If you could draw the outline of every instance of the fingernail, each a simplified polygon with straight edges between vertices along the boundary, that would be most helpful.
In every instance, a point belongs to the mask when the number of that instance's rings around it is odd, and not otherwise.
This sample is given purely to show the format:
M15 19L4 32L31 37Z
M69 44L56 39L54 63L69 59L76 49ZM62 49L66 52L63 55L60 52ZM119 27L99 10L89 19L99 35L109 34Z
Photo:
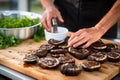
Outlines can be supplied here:
M49 32L51 32L51 30L49 29L46 30Z
M73 47L76 47L76 45L73 45Z

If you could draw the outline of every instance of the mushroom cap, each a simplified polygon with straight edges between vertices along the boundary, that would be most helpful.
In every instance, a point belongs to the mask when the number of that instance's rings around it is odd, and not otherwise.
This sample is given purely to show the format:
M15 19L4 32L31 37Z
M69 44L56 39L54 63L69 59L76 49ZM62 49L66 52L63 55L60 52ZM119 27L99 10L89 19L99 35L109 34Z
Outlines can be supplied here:
M108 43L106 44L107 48L106 47L105 51L110 52L114 49L119 47L118 46L118 45L112 43Z
M99 40L95 42L91 45L94 49L100 50L103 50L107 48L107 47L103 42L102 40Z
M83 61L85 62L81 63L82 66L85 71L94 71L100 69L101 65L99 62L95 61Z
M40 58L39 61L39 66L43 68L48 68L48 69L57 67L59 64L59 60L55 58L47 57L43 57L45 58Z
M98 53L94 53L89 56L88 55L88 60L93 61L97 61L101 63L106 61L107 59L107 53L103 52L96 52Z
M47 42L50 44L57 46L64 43L66 41L62 40L59 40L51 39Z
M64 54L68 51L65 49L54 49L50 50L51 53L55 53L58 54L56 53L60 54Z
M39 49L32 51L32 53L40 58L42 57L46 57L48 53L48 51L44 49L40 49L39 47Z
M116 52L120 54L120 48L115 48L110 51L112 52Z
M77 65L74 63L66 63L62 65L61 65L60 69L61 73L66 75L69 76L76 76L80 74L78 73L80 73L82 69L81 65Z
M40 49L44 50L48 50L48 51L54 48L56 46L49 44L42 44L40 47Z
M74 63L75 61L75 59L69 56L65 55L66 56L61 56L57 59L59 60L61 64L68 63Z
M119 62L120 60L120 54L116 52L108 52L107 57L108 55L108 61L113 62Z
M87 57L88 57L89 54L90 56L90 51L87 49L81 49L83 48L79 49L71 47L69 47L68 50L72 56L73 56L78 59L83 59Z
M55 58L59 58L60 57L65 56L65 54L60 54L52 53L51 56Z
M29 54L25 55L25 57L23 59L24 62L27 63L36 63L38 58L36 55L32 54Z

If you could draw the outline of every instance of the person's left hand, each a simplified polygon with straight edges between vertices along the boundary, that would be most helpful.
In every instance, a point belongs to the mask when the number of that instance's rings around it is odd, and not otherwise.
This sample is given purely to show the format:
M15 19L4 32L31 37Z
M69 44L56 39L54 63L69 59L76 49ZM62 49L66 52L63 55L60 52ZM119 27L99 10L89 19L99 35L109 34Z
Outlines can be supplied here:
M84 28L79 30L71 35L70 39L68 41L68 46L77 47L81 45L83 45L80 47L84 48L87 48L88 47L93 43L101 38L104 33L102 29L99 29L95 27L90 27L92 28Z

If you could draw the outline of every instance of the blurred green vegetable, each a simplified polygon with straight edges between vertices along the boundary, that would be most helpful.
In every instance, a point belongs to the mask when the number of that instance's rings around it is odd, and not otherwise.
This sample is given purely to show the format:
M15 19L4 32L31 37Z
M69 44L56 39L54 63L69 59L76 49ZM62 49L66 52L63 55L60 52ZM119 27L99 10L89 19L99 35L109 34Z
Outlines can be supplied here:
M2 19L0 17L0 28L20 28L32 26L37 24L41 21L37 18L35 19L31 19L25 16L22 18L18 17L18 18L7 17ZM21 43L23 41L19 39L18 39L13 36L9 36L7 37L3 36L0 32L0 49L2 49L13 46L17 46L16 45ZM42 40L44 40L44 28L41 26L39 26L36 32L33 37L34 41L38 42Z
M22 41L21 40L16 38L13 36L4 37L1 33L0 36L0 49L2 49L12 46L16 46L16 45L21 43Z
M43 26L39 26L37 31L34 35L33 40L34 38L34 41L38 42L45 39L44 30Z
M31 19L25 16L23 18L17 17L19 18L7 17L2 19L1 17L0 20L0 28L20 28L32 26L39 23L40 22L39 18Z

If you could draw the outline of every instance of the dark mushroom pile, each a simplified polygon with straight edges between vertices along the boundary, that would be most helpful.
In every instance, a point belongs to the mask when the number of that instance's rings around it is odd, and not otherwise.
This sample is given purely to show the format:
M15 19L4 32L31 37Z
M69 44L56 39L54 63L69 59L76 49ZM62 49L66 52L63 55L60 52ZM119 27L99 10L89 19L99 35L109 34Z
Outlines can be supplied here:
M57 67L60 68L60 72L65 75L71 76L75 76L79 74L80 73L82 68L86 71L94 71L100 69L103 62L107 61L114 62L119 62L120 60L120 49L117 45L112 43L108 43L106 44L101 41L103 40L100 40L94 43L88 48L84 49L80 47L81 46L75 48L73 47L68 47L67 44L68 38L65 40L60 40L50 39L47 44L42 44L37 50L33 50L30 54L24 57L23 61L26 63L36 63L41 67L45 69L52 69ZM85 59L88 60L82 63L76 63L76 59L81 60L81 59ZM58 67L59 66L61 67Z

